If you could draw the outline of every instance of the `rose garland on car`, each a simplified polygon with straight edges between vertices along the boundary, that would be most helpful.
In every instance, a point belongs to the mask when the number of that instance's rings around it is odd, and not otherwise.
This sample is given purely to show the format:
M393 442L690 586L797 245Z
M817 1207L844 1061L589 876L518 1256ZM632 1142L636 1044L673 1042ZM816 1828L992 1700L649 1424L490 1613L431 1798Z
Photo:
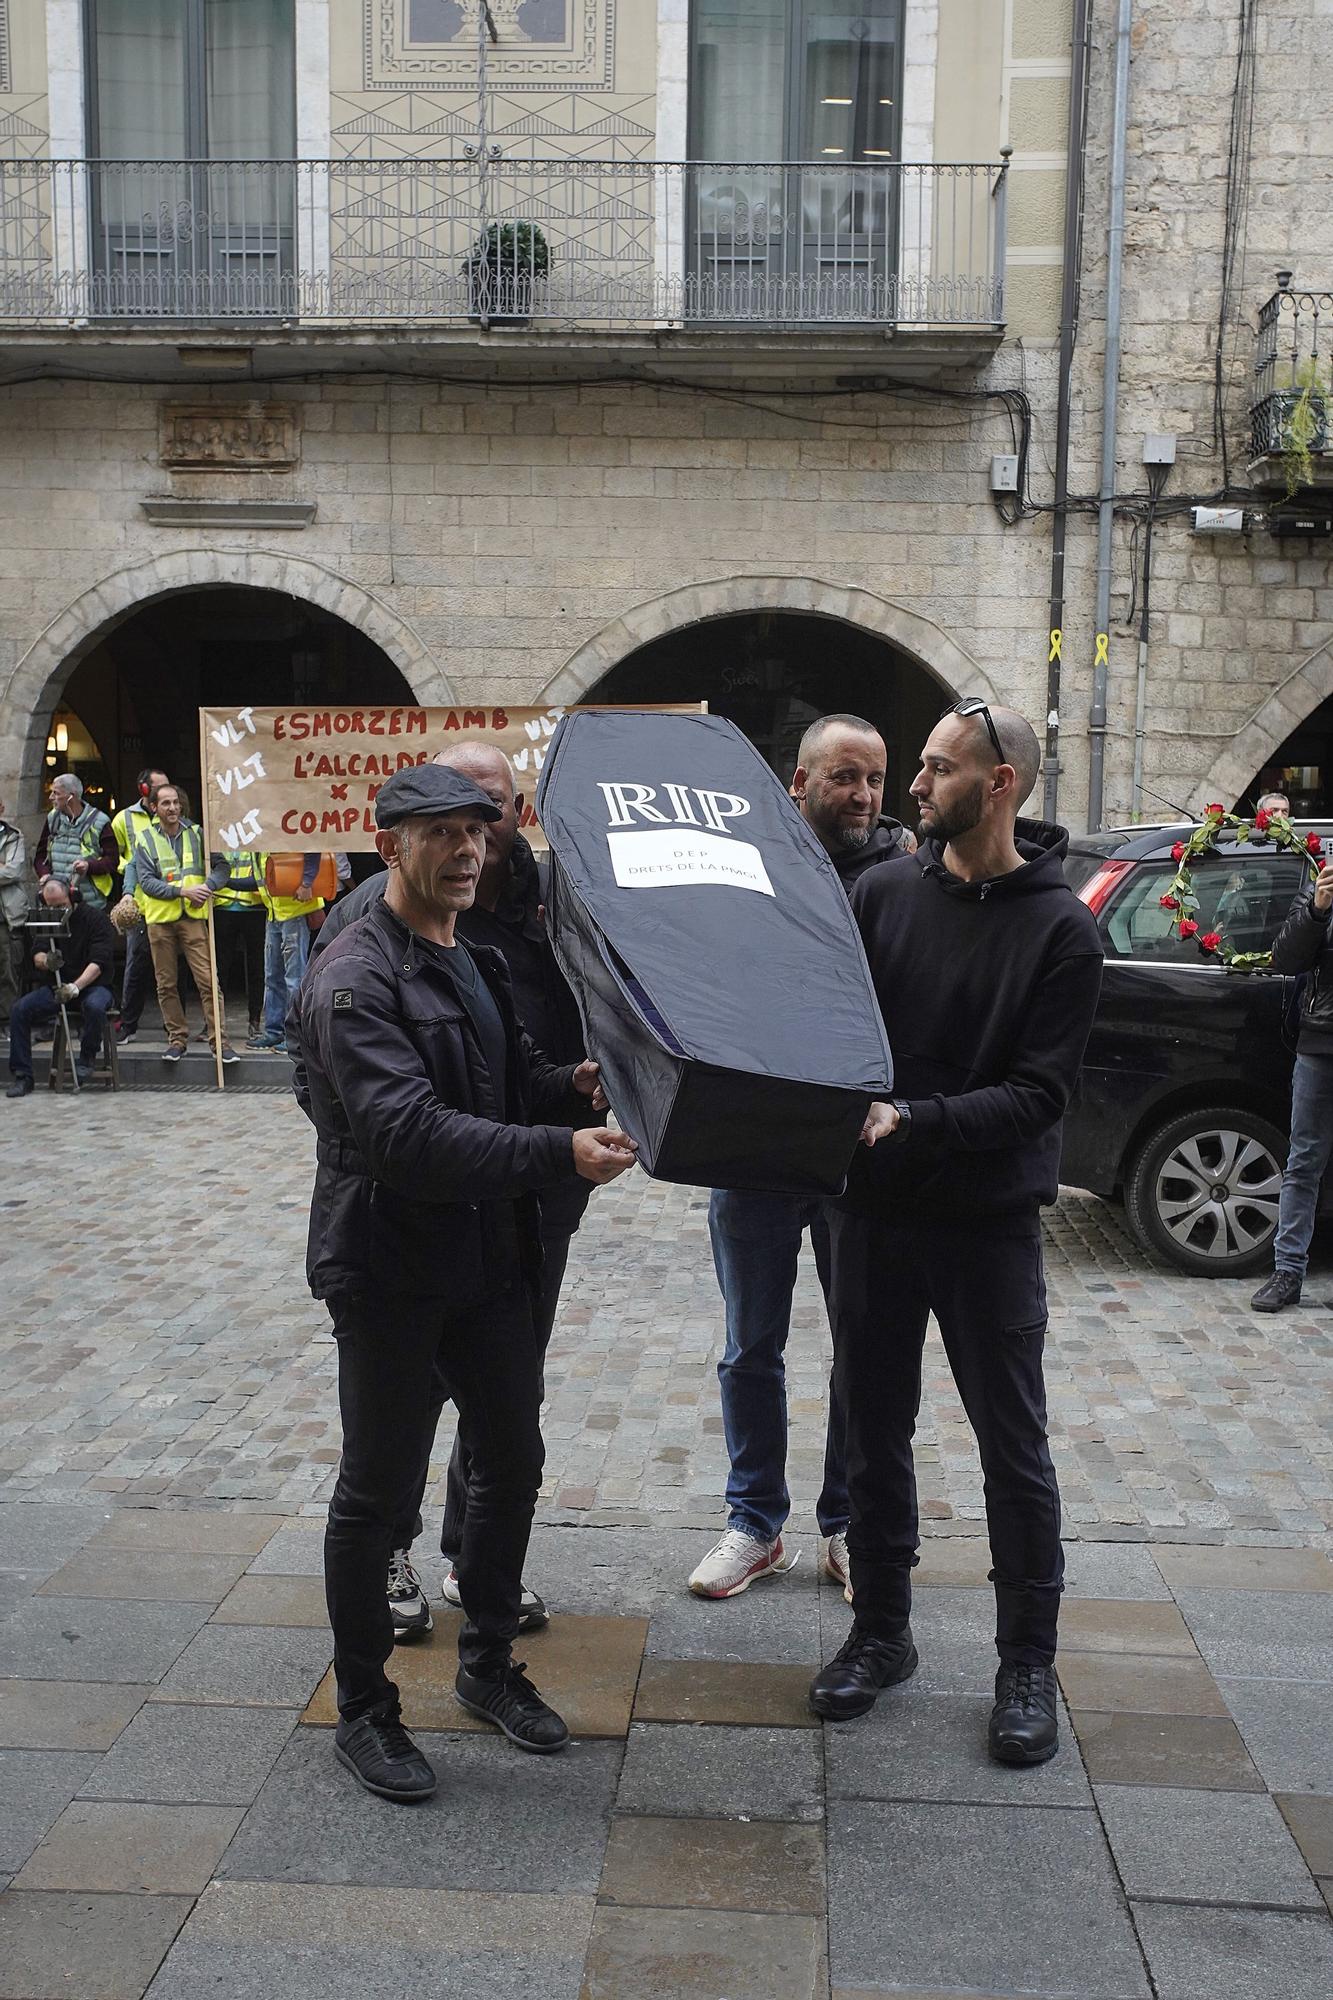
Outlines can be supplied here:
M1302 857L1316 875L1324 859L1323 843L1318 833L1299 834L1286 816L1259 810L1251 821L1227 812L1220 803L1207 805L1203 820L1187 841L1175 843L1170 853L1177 870L1167 893L1161 896L1159 906L1174 913L1173 926L1183 940L1193 939L1203 955L1214 957L1229 969L1246 971L1264 969L1271 965L1271 952L1237 952L1230 949L1221 930L1202 931L1195 914L1200 906L1193 884L1192 865L1200 856L1215 850L1219 834L1227 827L1233 829L1237 846L1258 838Z

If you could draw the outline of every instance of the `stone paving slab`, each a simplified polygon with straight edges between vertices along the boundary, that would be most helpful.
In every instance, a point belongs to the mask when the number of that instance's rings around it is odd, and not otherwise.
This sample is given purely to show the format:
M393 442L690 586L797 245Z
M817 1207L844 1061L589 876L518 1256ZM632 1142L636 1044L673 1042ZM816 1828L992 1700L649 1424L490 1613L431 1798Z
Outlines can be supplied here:
M1075 1709L1071 1713L1084 1763L1093 1785L1104 1784L1249 1792L1262 1792L1265 1783L1249 1757L1240 1732L1230 1718L1104 1713Z
M0 1747L42 1750L108 1751L152 1691L148 1685L9 1680L0 1679Z
M619 1815L612 1824L599 1896L602 1905L702 1908L804 1914L823 1917L826 1903L824 1837L820 1827L787 1823L675 1817L657 1818Z
M296 1709L264 1709L150 1702L131 1719L81 1791L84 1798L170 1802L176 1800L209 1805L249 1806L272 1769L298 1719Z
M1249 1910L1237 1912L1138 1904L1133 1913L1159 2000L1275 2000L1326 2000L1333 1987L1333 1929L1324 1918Z
M95 1768L96 1759L87 1753L67 1751L11 1750L0 1752L0 1870L11 1876L19 1870Z
M1218 1683L1251 1757L1267 1785L1277 1792L1333 1794L1333 1701L1327 1681L1312 1685L1289 1682L1220 1678Z
M152 1700L205 1702L303 1708L328 1666L332 1638L327 1632L217 1625L209 1625L185 1648L156 1691Z
M813 1822L822 1818L822 1771L818 1745L809 1733L787 1729L635 1723L631 1726L618 1795L620 1810L655 1815L675 1813L697 1816Z
M1215 1674L1232 1677L1333 1682L1333 1594L1181 1589L1176 1599L1205 1661Z
M19 1678L139 1682L165 1674L208 1618L208 1604L35 1597L22 1604L5 1623L5 1642L0 1671Z
M417 1740L442 1780L434 1798L407 1809L363 1793L334 1758L329 1730L301 1727L290 1739L222 1863L221 1878L229 1881L318 1882L374 1887L523 1891L578 1895L596 1893L621 1756L619 1743L579 1742L557 1757L527 1755L496 1735L422 1733Z
M580 2000L698 2000L787 2000L818 2000L823 1927L812 1917L797 1915L750 1915L727 1911L598 1908L590 1942Z
M190 1897L23 1892L10 1888L0 1898L0 2000L139 2000L192 1906Z
M1023 1784L1030 1772L1015 1773L991 1760L986 1750L986 1727L992 1704L990 1697L932 1695L908 1685L885 1693L867 1718L828 1726L825 1736L827 1794L829 1798L892 1801L946 1800L962 1804L1027 1804L1090 1807L1092 1796L1073 1734L1064 1715L1061 1746L1035 1784Z
M830 1972L834 1986L938 1985L985 1992L1076 1994L1080 2000L1146 2000L1149 1993L1133 1925L1124 1906L1094 1811L943 1803L894 1804L838 1801L829 1808Z
M177 1551L107 1548L95 1539L43 1583L38 1595L110 1598L144 1601L177 1601L218 1604L244 1572L246 1556L186 1553Z
M515 1994L541 1994L544 2000L577 2000L593 1910L592 1897L502 1894L217 1882L202 1897L150 1989L150 2000L286 2000L405 2000L406 1995L439 1995L444 2000L511 2000Z
M1142 1790L1106 1785L1096 1787L1096 1801L1125 1890L1130 1898L1320 1908L1323 1903L1309 1867L1271 1797L1164 1789Z
M66 1807L14 1881L16 1890L54 1890L161 1895L199 1895L208 1884L244 1814L234 1807L78 1801Z

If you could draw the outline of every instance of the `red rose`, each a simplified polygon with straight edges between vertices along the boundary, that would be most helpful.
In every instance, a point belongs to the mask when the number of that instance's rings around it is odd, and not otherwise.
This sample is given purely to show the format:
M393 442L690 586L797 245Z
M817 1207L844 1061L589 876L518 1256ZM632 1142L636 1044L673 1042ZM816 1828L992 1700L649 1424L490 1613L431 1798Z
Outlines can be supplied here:
M1198 943L1205 952L1216 953L1222 942L1221 933L1213 931L1205 933L1199 936Z
M1175 910L1179 908L1178 899L1170 895L1162 895L1159 900L1160 907L1171 910Z
M1256 831L1261 833L1267 830L1273 817L1272 811L1267 810L1261 810L1256 813L1253 824Z
M1171 857L1174 863L1179 864L1184 856L1185 849L1183 843L1178 842L1173 845L1171 851Z
M1316 832L1312 832L1307 835L1305 844L1308 852L1312 855L1322 855L1322 842L1320 837Z
M1211 803L1206 808L1206 816L1221 818L1225 817L1225 807L1220 803Z
M1179 928L1180 937L1187 939L1196 935L1199 928L1197 921L1187 918L1180 921Z

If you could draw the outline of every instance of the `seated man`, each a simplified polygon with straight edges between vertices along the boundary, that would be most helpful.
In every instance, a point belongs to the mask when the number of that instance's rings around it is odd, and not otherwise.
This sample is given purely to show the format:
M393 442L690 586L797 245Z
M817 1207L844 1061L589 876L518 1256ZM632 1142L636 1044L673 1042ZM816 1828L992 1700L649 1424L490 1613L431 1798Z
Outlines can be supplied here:
M32 1030L37 1023L51 1021L58 1015L60 1002L77 1003L81 1013L80 1053L75 1066L80 1083L86 1081L102 1042L105 1019L113 1000L114 935L105 911L72 899L68 887L55 876L45 877L39 895L43 909L57 915L68 912L69 934L59 939L60 967L57 975L50 966L50 949L34 951L33 964L45 982L18 1000L11 1009L9 1067L13 1078L6 1095L18 1099L32 1092L34 1085L31 1051Z

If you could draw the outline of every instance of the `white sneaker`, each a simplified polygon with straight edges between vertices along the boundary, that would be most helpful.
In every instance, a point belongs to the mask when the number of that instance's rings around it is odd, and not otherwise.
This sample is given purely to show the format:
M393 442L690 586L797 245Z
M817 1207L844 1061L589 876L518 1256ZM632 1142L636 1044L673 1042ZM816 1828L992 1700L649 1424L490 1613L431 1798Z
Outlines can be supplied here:
M521 1588L519 1631L524 1632L542 1629L549 1623L550 1615L547 1607L539 1595L524 1584ZM442 1587L442 1595L448 1604L462 1608L461 1592L455 1567L451 1565Z
M433 1629L433 1620L421 1581L410 1560L410 1550L404 1548L391 1551L386 1592L394 1629L395 1644L426 1634Z
M722 1599L740 1594L759 1578L791 1569L798 1560L799 1552L786 1553L780 1535L771 1543L736 1529L728 1529L691 1574L687 1584L693 1593L711 1599Z
M821 1577L842 1587L847 1601L852 1602L848 1547L845 1531L840 1531L821 1541L819 1569Z

